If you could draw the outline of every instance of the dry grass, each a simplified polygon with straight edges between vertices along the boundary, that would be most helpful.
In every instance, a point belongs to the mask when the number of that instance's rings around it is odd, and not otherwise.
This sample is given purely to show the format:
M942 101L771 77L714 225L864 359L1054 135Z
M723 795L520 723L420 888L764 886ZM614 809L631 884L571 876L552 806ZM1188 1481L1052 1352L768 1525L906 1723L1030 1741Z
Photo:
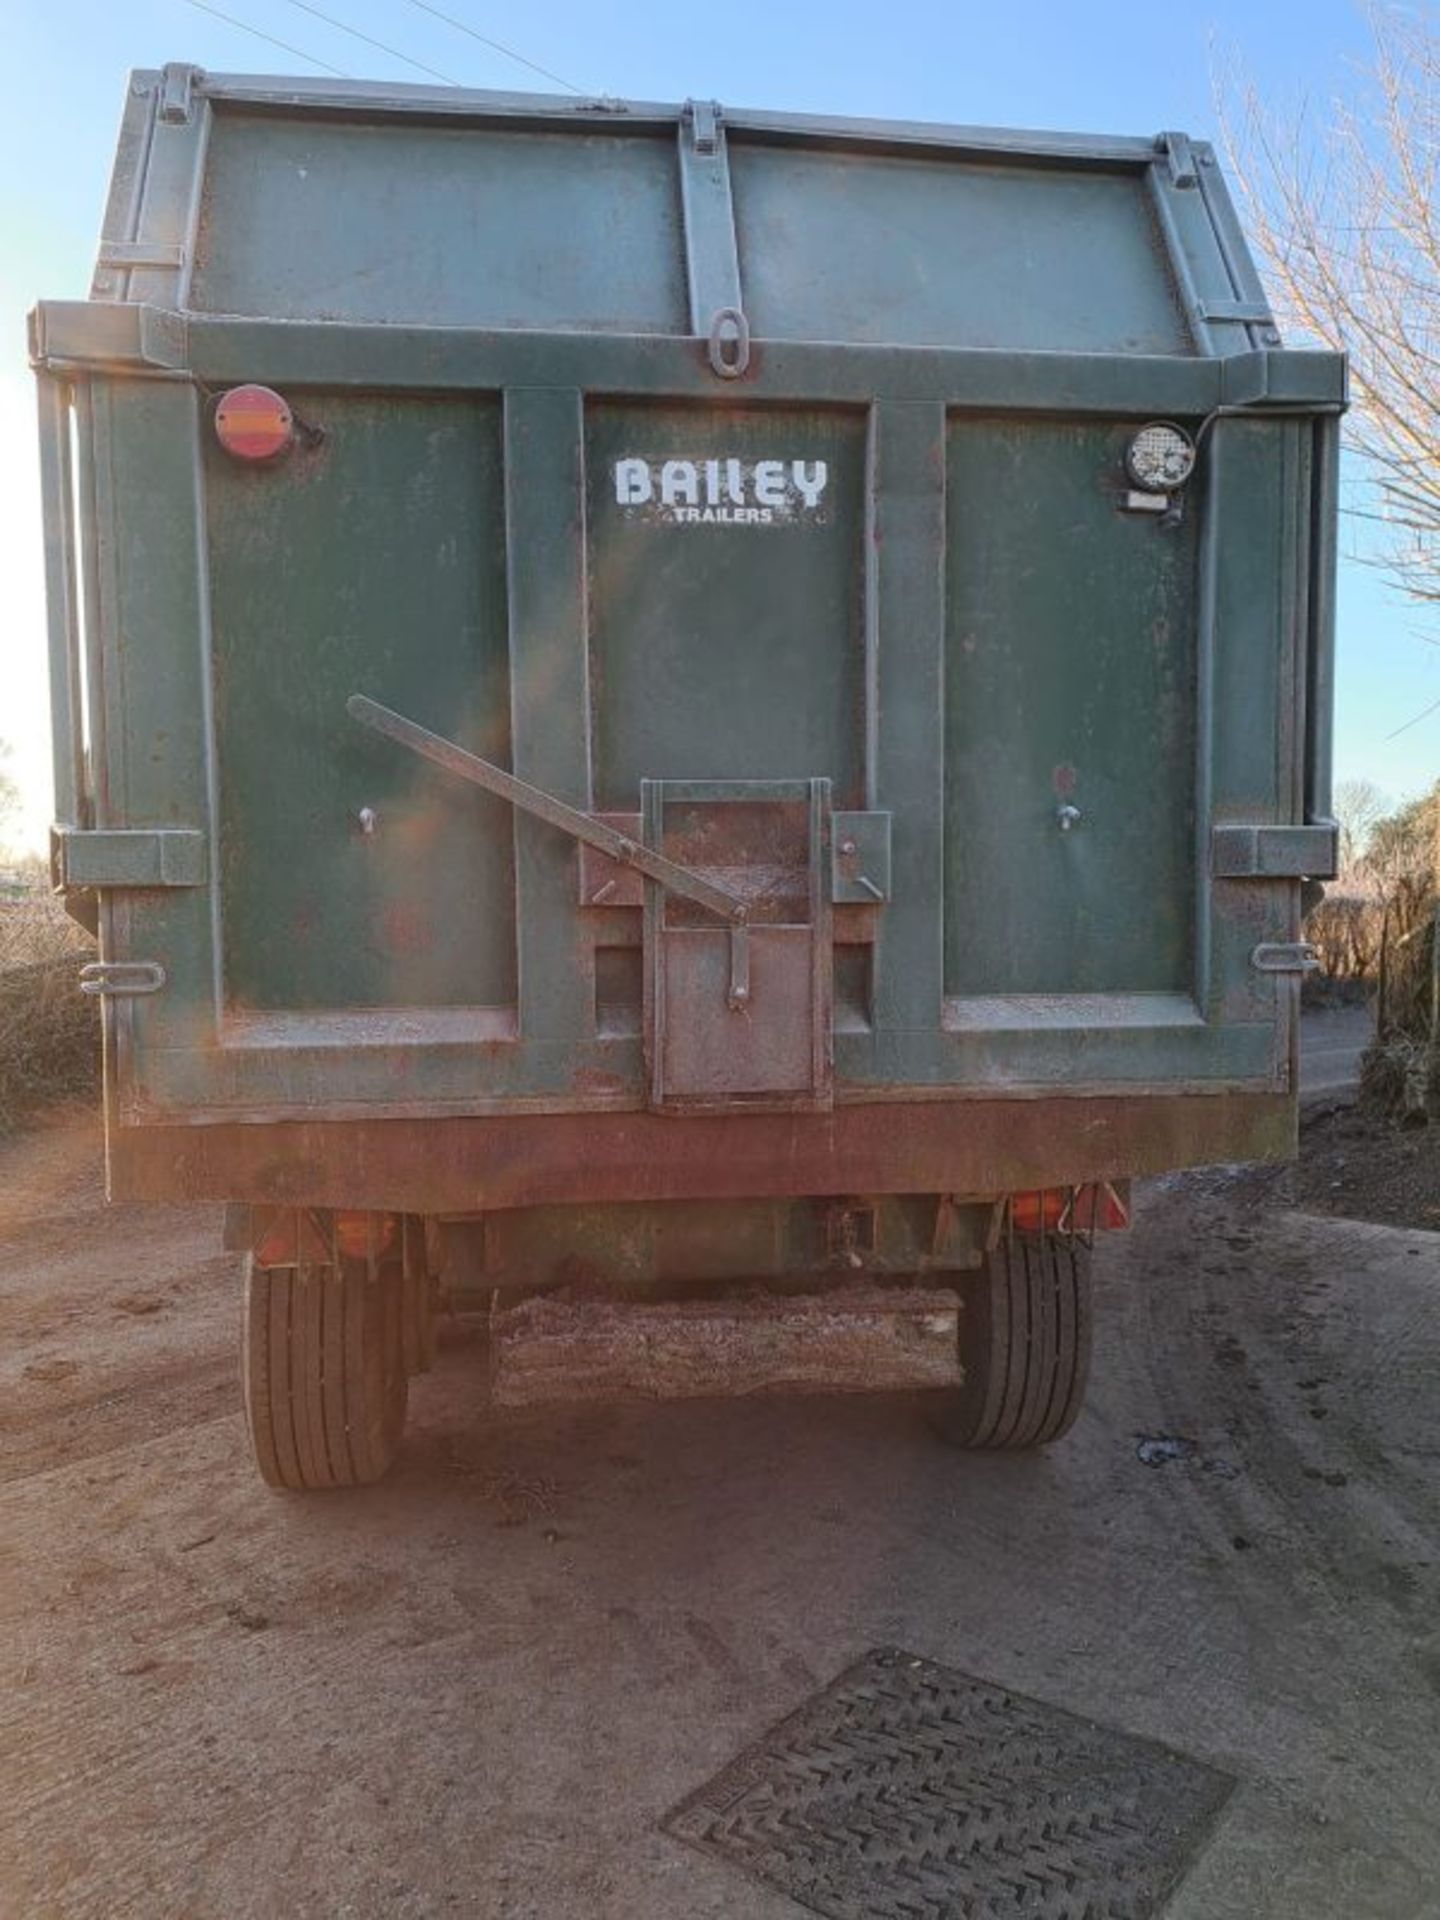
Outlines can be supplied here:
M94 942L64 912L37 863L0 879L0 1135L11 1130L29 1113L49 1100L93 1092L99 1081L99 1027L97 1002L80 994L77 978L80 967L94 954Z

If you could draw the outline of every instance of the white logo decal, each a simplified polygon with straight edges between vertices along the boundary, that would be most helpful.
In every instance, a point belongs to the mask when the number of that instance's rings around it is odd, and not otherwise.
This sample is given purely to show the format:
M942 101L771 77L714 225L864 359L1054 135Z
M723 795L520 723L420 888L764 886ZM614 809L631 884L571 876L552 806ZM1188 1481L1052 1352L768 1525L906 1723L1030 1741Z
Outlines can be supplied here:
M629 456L614 462L615 500L632 516L663 524L751 526L824 523L827 516L822 502L829 477L826 461L767 459L752 461L735 458L693 460L679 457L656 461Z

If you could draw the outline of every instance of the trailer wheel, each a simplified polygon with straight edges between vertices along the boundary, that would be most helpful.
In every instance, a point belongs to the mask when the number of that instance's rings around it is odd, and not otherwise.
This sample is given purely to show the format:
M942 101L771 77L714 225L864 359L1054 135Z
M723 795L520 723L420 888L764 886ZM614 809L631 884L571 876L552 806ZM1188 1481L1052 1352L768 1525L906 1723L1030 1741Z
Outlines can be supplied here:
M407 1395L404 1328L404 1280L401 1264L339 1258L336 1263L264 1270L247 1263L242 1341L242 1383L246 1418L255 1461L263 1480L272 1487L301 1491L355 1485L377 1480L391 1464L403 1432Z
M1042 1446L1063 1436L1074 1423L1082 1404L1089 1370L1093 1319L1089 1248L1071 1241L1015 1236L996 1247L962 1288L961 1354L966 1384L949 1395L938 1425L950 1443L968 1449L1019 1450Z

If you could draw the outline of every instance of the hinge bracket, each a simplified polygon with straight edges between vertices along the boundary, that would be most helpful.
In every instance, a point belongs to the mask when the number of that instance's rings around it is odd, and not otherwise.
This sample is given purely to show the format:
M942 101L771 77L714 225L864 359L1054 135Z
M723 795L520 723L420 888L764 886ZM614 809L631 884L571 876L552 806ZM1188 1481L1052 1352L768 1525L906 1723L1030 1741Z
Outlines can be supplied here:
M169 63L162 69L158 117L163 124L170 126L182 126L189 123L193 109L193 94L196 87L204 78L203 69L186 63Z
M684 112L689 124L693 146L696 154L711 155L718 151L721 108L717 101L693 100L686 101Z
M1188 135L1178 131L1167 131L1157 137L1157 147L1164 158L1169 172L1171 185L1178 189L1191 189L1197 186L1196 166L1192 144Z
M1199 317L1207 322L1233 322L1264 326L1274 326L1273 314L1267 303L1260 301L1249 301L1237 299L1202 299L1198 304Z

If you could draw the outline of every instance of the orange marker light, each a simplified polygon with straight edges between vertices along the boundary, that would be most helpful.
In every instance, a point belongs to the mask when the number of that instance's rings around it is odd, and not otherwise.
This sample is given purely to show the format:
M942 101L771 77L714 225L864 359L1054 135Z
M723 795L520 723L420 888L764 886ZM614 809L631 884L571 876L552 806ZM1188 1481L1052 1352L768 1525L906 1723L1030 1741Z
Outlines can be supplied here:
M294 435L294 417L288 404L278 393L263 385L247 384L230 390L221 397L215 411L215 430L221 446L233 457L252 462L273 460L289 447Z

